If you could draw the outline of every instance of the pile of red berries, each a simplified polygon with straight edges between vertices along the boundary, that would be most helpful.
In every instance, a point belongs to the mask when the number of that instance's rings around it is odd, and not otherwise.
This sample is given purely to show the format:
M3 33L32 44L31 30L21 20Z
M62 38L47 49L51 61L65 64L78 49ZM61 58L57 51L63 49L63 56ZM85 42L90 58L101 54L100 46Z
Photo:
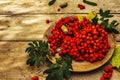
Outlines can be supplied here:
M110 47L109 43L108 42L108 33L104 30L103 26L99 25L93 26L95 25L92 25L91 21L90 21L84 17L82 21L79 22L77 17L71 17L69 18L63 18L59 20L56 24L54 30L53 28L51 32L52 34L52 35L48 37L48 41L50 45L50 51L52 55L55 55L57 53L61 56L65 54L67 54L71 56L72 58L73 59L77 61L83 61L85 60L91 62L95 62L101 60L105 57L105 55L108 51ZM66 34L64 31L63 32L61 28L64 24L68 30L68 31ZM57 50L59 47L60 51L58 53Z
M100 80L107 80L105 79L109 80L111 78L113 71L113 70L112 66L109 66L105 68L104 71L105 72L101 78Z

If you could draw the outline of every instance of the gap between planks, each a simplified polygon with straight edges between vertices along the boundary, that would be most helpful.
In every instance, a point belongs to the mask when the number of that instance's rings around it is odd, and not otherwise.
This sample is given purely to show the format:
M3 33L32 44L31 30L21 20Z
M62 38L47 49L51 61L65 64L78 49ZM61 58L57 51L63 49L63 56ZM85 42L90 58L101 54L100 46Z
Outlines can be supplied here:
M60 19L60 18L68 16L75 16L78 14L56 14L50 15L41 14L37 15L25 15L7 16L8 17L4 16L0 16L0 41L4 42L8 41L6 42L22 42L20 41L27 42L37 40L41 40L44 34L44 33L49 27L51 25ZM116 20L120 23L119 20L120 22L120 14L115 14L113 18L109 20ZM120 41L120 34L116 34L118 35L115 35L117 41ZM48 24L45 23L46 19L49 19L51 22ZM120 31L120 27L119 27L120 25L116 28ZM83 15L85 15L84 13Z

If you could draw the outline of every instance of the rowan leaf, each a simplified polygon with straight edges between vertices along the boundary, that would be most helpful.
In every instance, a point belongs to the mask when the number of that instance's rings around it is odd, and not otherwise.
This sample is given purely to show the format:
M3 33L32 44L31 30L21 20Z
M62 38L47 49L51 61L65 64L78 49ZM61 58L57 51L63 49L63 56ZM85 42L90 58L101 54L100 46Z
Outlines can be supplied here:
M53 5L56 1L57 0L51 0L48 4L49 6Z
M83 0L84 3L94 6L96 6L98 5L94 2L89 1L87 0Z
M110 14L110 10L103 11L101 8L99 11L101 17L104 18L110 18L114 16Z
M30 47L26 48L27 49L24 51L29 53L29 58L26 63L27 64L31 66L36 65L38 67L40 67L40 64L43 63L47 62L47 61L46 57L47 59L46 55L50 53L49 52L48 43L44 41L40 41L42 40L38 41L34 41L30 43L28 43L28 46Z

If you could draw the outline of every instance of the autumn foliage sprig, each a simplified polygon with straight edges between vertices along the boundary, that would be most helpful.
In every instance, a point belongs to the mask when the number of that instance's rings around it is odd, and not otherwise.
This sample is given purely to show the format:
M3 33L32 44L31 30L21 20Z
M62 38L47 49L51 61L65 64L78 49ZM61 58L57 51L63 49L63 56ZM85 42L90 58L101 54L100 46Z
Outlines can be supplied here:
M114 20L111 22L109 22L109 18L112 18L113 16L112 14L111 16L110 10L105 10L104 12L101 8L99 11L100 14L100 18L99 18L96 16L93 20L92 18L92 23L95 25L99 24L103 26L105 30L109 33L114 33L118 34L120 32L118 31L114 28L120 24L115 20Z
M26 47L25 53L26 51L29 55L29 57L27 61L26 62L27 65L33 66L37 66L38 69L41 65L42 64L46 63L47 62L48 62L51 57L51 55L49 51L48 43L44 41L34 41L30 43L28 43L29 47L27 49ZM47 69L42 73L47 74L48 74L48 77L47 75L46 80L63 80L63 78L69 79L71 75L70 69L72 69L71 63L72 65L72 60L70 56L65 55L60 58L57 58L56 61L56 63L49 63L48 69Z
M29 58L26 63L27 64L31 66L37 65L35 66L40 67L41 63L43 63L47 61L47 59L46 55L49 55L49 52L48 43L44 41L34 41L30 43L28 43L29 47L27 48L26 49L25 53L26 51L29 55Z
M48 69L43 72L45 75L45 73L49 75L46 77L46 80L63 80L64 78L68 80L70 78L71 74L70 69L72 69L72 65L70 64L72 64L72 60L71 57L67 56L69 55L66 55L62 56L62 58L58 58L56 59L56 63L54 64L50 64Z

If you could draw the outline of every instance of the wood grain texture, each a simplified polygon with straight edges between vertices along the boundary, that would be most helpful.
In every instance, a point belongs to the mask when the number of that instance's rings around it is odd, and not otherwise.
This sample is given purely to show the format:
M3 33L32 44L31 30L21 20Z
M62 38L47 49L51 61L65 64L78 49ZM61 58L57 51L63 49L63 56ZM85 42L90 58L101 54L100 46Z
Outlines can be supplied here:
M48 15L44 14L41 14L37 15L25 15L9 16L4 16L6 15L0 16L0 40L4 40L2 41L9 40L40 40L43 36L44 32L50 27L50 25L56 22L61 18L67 16L75 16L78 14L56 14L50 15L52 14ZM117 20L120 24L120 14L114 14L114 17L111 19L109 20ZM50 23L48 24L47 25L45 21L48 20L46 19L50 20ZM116 35L117 37L118 42L120 39L120 37L117 36L120 36L120 35ZM117 29L120 31L120 25L116 27L118 28Z
M48 2L51 0L0 0L0 62L1 60L0 67L0 80L30 80L30 77L32 77L36 75L39 75L39 79L41 80L45 80L45 76L47 75L42 75L43 70L47 67L43 66L39 69L33 68L35 67L30 67L25 64L25 62L27 59L28 58L27 53L24 52L28 42L34 40L41 40L45 31L49 28L49 26L58 20L62 17L67 16L71 16L79 14L77 13L84 14L88 13L92 11L96 11L98 12L100 8L106 10L110 9L112 13L116 14L115 15L113 19L117 20L120 24L120 0L90 0L97 3L99 5L94 7L83 3L82 0L57 0L55 4L51 6L48 6ZM102 70L105 66L102 67L94 71L87 73L72 73L70 80L100 80L100 78L102 75ZM115 69L114 69L112 78L110 79L113 80L119 80L120 78L120 72L119 72ZM64 2L68 2L68 7L63 9L59 12L57 10L59 5ZM86 7L86 9L82 10L80 10L77 6L78 3L84 4ZM120 41L120 34L118 34L114 36L116 36L116 40L119 41ZM50 24L46 24L44 20L48 19L51 21ZM120 31L120 25L116 28ZM120 45L120 43L115 43L118 45Z
M28 54L26 53L25 52L26 47L28 46L27 43L29 42L0 42L0 62L1 60L0 67L0 80L30 80L30 76L31 77L35 75L39 75L40 80L45 80L46 75L43 75L42 73L46 68L46 66L40 66L42 67L38 69L34 67L28 67L30 66L26 65L26 61L28 57ZM102 67L96 70L92 71L88 73L72 73L72 75L70 79L71 80L94 80L92 79L96 80L99 80L102 75L102 70L106 65L107 67L107 64ZM120 76L120 73L115 69L114 69L112 78L110 79L113 80L119 80ZM115 43L118 45L120 45L120 43Z
M44 77L42 73L45 68L46 70L46 66L43 65L42 67L38 69L34 67L29 67L31 66L26 65L26 61L28 57L27 55L29 54L25 53L25 49L27 46L27 42L10 42L12 43L8 42L0 42L0 62L1 60L0 67L0 80L30 80L31 77L35 75L39 75L40 76L40 80L44 80L45 77Z
M99 6L94 6L88 5L83 3L82 0L56 0L55 4L49 7L48 4L48 2L51 0L0 0L0 14L12 15L13 14L29 14L34 13L32 14L36 13L34 14L39 13L71 13L69 14L74 13L89 13L90 11L94 11L93 10L98 12L101 7L103 9L106 10L110 9L112 13L120 13L120 0L92 0L92 1L97 3L98 5ZM58 9L60 4L65 3L63 2L67 2L68 3L68 7L64 9L63 9L59 12L56 10ZM87 7L86 8L85 10L79 10L81 9L77 8L77 5L78 3L83 4Z

